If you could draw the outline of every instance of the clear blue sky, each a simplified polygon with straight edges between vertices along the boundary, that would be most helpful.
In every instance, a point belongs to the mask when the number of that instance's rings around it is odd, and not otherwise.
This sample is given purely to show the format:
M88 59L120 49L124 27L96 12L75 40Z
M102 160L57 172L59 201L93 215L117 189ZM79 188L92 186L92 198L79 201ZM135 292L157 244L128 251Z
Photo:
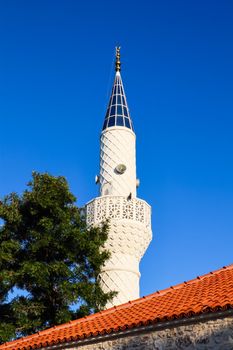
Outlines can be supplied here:
M122 76L137 136L137 172L141 182L138 196L148 201L153 207L153 240L141 264L141 295L147 294L232 263L233 247L233 49L233 2L229 0L138 1L122 0L77 1L63 0L18 1L2 0L0 4L0 104L0 197L12 191L22 192L31 176L32 170L65 176L78 200L78 204L82 205L98 194L93 178L98 172L99 150L99 138L114 72L112 68L115 45L120 44L122 48Z

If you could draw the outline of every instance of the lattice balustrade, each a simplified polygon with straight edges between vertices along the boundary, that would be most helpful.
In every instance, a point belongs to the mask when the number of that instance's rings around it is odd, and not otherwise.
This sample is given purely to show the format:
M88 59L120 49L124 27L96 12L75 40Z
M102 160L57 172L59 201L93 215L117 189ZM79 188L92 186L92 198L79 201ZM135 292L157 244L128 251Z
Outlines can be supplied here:
M129 200L122 196L105 196L101 197L98 197L91 201L86 205L86 217L88 225L100 223L107 218L112 219L118 220L122 219L131 220L144 224L148 229L151 225L151 209L149 205L144 201L140 199L136 198Z

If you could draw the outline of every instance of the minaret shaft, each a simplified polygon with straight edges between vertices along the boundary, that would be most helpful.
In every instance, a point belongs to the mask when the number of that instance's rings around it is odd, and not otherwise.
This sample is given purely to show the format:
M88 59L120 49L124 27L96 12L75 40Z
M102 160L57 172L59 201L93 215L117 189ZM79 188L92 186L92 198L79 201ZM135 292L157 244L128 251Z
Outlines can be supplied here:
M127 196L132 195L132 197L136 197L136 170L135 147L135 134L130 130L126 128L117 126L103 131L101 135L100 146L100 195ZM125 165L126 169L123 174L118 174L117 167L121 164Z

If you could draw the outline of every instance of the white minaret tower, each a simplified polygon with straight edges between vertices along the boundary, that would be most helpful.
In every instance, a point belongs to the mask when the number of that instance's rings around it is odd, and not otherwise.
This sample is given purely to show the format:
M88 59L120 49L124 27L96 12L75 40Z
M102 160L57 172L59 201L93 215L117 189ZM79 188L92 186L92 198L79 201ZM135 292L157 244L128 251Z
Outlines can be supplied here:
M111 251L111 256L104 266L100 275L100 279L102 287L105 292L114 291L119 292L110 304L106 308L116 305L124 303L139 297L139 280L140 276L139 267L139 263L147 248L152 238L151 223L151 208L144 200L136 198L136 189L139 185L139 181L136 177L136 155L135 144L136 138L130 116L122 81L120 71L120 48L116 48L116 73L111 95L105 118L100 140L100 175L96 177L96 181L100 186L100 191L99 196L91 201L86 205L87 221L88 225L97 225L107 218L110 220L110 230L108 239L106 243L106 248Z

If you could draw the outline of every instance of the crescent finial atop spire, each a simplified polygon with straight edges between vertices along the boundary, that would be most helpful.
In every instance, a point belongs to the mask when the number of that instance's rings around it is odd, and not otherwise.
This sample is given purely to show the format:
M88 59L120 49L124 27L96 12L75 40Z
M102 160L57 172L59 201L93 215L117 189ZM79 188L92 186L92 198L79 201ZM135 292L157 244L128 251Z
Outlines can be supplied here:
M103 129L104 130L108 128L117 126L124 127L130 129L134 132L132 121L131 119L125 93L124 90L120 72L121 68L120 55L120 47L116 47L116 55L115 68L116 72L111 94L104 122Z
M116 55L115 68L116 72L120 72L121 70L120 54L120 47L116 47Z

